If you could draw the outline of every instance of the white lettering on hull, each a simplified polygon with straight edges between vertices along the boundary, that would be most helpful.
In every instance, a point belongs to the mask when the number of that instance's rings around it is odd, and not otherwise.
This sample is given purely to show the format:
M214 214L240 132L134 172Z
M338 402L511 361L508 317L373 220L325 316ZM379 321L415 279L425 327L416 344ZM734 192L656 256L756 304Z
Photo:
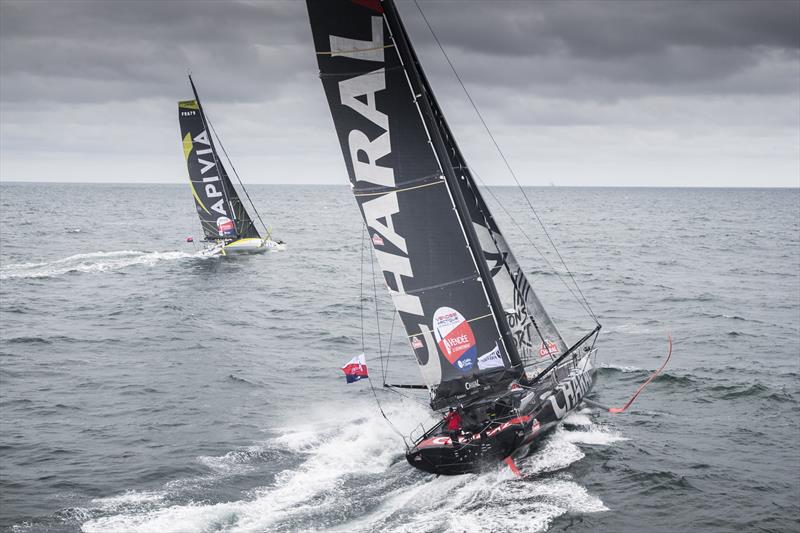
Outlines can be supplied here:
M591 386L591 378L588 372L572 373L567 380L563 381L557 385L556 389L548 398L557 419L561 419L580 402L585 394Z

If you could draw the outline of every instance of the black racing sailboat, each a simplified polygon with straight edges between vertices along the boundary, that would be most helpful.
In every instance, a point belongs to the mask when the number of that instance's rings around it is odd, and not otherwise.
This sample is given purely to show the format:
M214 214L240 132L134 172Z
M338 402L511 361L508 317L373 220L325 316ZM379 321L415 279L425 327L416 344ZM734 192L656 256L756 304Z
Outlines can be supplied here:
M436 100L392 0L306 0L321 77L355 197L387 285L430 394L430 407L437 411L456 406L463 414L463 428L456 435L440 422L415 439L405 455L412 466L440 475L472 472L528 449L528 445L577 406L594 383L594 344L600 329L599 323L575 344L567 345L534 292L486 204Z
M213 254L259 253L269 250L280 249L284 243L270 239L270 231L264 224L250 200L250 205L263 227L263 237L241 199L220 158L208 122L191 76L189 79L195 99L178 102L178 111L184 155L188 170L193 197L206 241L209 245L206 252ZM239 182L249 202L249 197L243 184Z

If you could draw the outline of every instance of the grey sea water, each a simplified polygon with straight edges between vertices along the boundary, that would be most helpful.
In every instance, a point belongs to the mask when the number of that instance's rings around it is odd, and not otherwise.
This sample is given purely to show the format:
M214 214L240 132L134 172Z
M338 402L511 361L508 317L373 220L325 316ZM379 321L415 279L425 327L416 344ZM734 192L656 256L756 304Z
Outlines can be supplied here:
M403 459L403 440L381 416L367 381L346 385L338 367L361 350L361 303L365 308L366 352L375 384L380 385L379 349L390 348L388 374L393 381L417 381L417 375L398 323L392 337L392 312L378 282L381 341L379 348L371 274L367 263L360 302L361 223L347 187L252 186L249 191L289 250L254 257L202 259L184 237L200 235L186 185L4 184L0 191L0 528L11 531L160 532L337 531L797 531L800 527L800 197L798 190L535 188L527 190L604 327L598 344L601 369L593 400L619 406L664 358L670 332L675 349L668 369L646 389L627 414L613 416L585 406L518 463L526 478L517 480L504 467L478 475L436 478L413 470ZM575 340L592 325L556 275L492 199L491 204L529 278L568 340ZM400 434L434 418L423 399L377 391L386 415ZM501 188L492 191L544 252L548 247L517 190Z

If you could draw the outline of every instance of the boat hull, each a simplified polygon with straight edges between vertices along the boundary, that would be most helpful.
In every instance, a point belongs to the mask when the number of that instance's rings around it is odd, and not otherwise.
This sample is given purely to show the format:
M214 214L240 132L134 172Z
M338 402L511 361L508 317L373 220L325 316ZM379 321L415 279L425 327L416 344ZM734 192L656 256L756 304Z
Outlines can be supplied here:
M509 456L522 456L527 453L529 446L564 419L569 412L579 405L594 384L595 370L587 359L584 366L579 365L555 386L545 389L538 387L526 391L520 399L520 406L515 414L507 420L493 424L482 432L465 433L457 437L459 441L454 444L448 432L442 432L422 438L406 455L407 461L414 467L429 473L444 475L455 475L481 471L490 468Z
M286 243L274 241L270 239L264 240L256 238L246 238L230 242L224 245L220 243L209 246L202 251L202 255L215 257L220 256L237 255L258 254L270 251L282 251L286 249Z
M252 254L263 253L269 251L274 251L285 250L286 247L284 243L279 243L269 239L264 240L256 238L247 238L234 241L225 245L223 249L226 255L247 254Z

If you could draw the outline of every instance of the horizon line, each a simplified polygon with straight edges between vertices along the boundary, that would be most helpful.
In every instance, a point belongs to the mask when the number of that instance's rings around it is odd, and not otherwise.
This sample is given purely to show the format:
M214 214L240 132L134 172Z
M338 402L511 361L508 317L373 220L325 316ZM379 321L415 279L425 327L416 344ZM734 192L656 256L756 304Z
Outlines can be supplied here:
M563 185L551 184L523 185L519 186L514 184L482 184L481 187L514 188L522 187L557 188L608 188L653 189L663 188L682 189L800 189L800 183L795 186L771 185L761 185L757 186L745 185L729 185L725 186L713 185ZM58 181L46 179L37 180L10 180L0 179L0 185L7 184L69 184L92 185L137 185L141 186L160 185L181 185L185 182L179 181L147 182L135 181ZM245 186L317 186L348 187L349 183L336 184L326 183L294 183L276 182L274 183L250 183Z

